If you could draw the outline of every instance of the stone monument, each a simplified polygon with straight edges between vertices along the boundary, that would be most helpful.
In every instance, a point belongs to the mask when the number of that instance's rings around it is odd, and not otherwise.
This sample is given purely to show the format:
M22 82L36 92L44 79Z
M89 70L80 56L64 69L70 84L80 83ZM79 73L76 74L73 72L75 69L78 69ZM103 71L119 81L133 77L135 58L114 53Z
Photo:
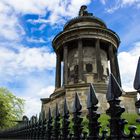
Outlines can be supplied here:
M48 111L49 106L53 111L57 102L61 111L65 96L66 98L71 112L71 110L74 96L76 91L80 98L83 107L83 111L86 110L87 93L89 92L89 84L91 83L94 85L97 96L99 100L99 111L103 112L107 109L108 105L106 100L106 96L108 80L109 73L113 73L113 74L120 85L121 86L120 74L117 56L117 53L120 42L119 36L113 31L107 28L106 24L100 19L96 17L91 13L88 12L86 6L82 6L79 12L79 16L67 22L64 27L63 31L58 34L53 40L52 44L57 57L56 60L56 77L55 90L50 96L50 98L41 99L42 103L42 110ZM126 108L126 111L131 112L135 112L135 108L134 104L136 96L136 94L126 94L122 98L122 104L124 104Z

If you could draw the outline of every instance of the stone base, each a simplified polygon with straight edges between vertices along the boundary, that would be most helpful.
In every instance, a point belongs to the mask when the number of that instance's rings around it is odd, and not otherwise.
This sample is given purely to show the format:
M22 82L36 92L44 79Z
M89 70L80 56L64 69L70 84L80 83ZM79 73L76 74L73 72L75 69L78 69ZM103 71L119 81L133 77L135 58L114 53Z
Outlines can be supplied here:
M79 96L81 104L82 104L82 112L86 112L87 102L87 95L89 91L89 84L76 84L74 85L68 85L62 88L55 90L53 94L51 94L50 98L41 99L42 101L42 111L44 111L47 113L50 106L52 113L53 111L53 115L54 114L56 103L58 103L61 114L63 112L63 108L64 98L66 97L69 108L70 113L72 113L72 109L75 93L77 92ZM98 84L94 84L95 92L96 90L96 95L99 101L98 106L98 111L104 114L109 107L109 103L108 105L106 98L107 85L105 84L100 83ZM120 98L121 100L121 106L122 104L125 108L127 113L136 113L135 103L136 97L137 96L136 92L134 93L130 92L132 93L126 93Z

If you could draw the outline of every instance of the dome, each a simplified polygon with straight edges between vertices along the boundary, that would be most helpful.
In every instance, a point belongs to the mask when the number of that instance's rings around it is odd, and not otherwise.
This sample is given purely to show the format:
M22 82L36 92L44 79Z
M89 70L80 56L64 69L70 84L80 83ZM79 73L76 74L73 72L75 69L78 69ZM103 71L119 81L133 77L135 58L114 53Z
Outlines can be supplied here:
M95 17L92 13L89 13L86 9L88 8L85 6L81 6L81 8L79 12L79 16L75 18L74 18L66 23L63 29L63 31L56 35L54 39L53 40L52 45L55 51L57 51L61 49L63 50L63 46L67 44L66 43L74 41L80 39L95 39L97 38L105 42L107 42L113 44L117 49L120 43L120 39L118 35L113 31L107 28L106 24L99 18Z
M94 16L81 16L74 18L65 24L64 29L64 31L67 30L74 28L81 27L87 27L85 26L92 27L96 27L107 28L106 24L100 19Z

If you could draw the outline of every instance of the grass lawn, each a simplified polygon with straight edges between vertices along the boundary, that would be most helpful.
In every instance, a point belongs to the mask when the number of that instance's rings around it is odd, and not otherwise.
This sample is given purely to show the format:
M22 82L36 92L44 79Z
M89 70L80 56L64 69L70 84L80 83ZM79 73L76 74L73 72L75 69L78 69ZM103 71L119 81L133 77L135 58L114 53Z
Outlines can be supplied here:
M135 125L137 128L137 132L140 133L140 123L138 123L137 124L136 119L140 118L140 116L136 114L123 113L122 118L126 119L128 122L128 123L125 127L125 132L128 133L129 133L128 127L131 125ZM100 124L101 122L102 129L100 130L106 129L107 127L108 130L109 132L109 127L108 129L107 126L109 123L109 121L108 121L110 118L108 115L104 114L103 113L99 119ZM82 122L84 129L83 130L87 132L88 132L87 126L88 128L88 122L87 118L84 118L83 120L83 124Z

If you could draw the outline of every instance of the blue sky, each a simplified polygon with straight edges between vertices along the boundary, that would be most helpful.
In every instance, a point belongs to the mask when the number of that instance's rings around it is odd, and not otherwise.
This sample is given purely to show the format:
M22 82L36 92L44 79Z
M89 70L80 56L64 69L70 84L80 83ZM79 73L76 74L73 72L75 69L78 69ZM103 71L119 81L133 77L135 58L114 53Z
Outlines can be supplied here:
M140 0L50 0L1 0L0 3L0 80L0 87L6 87L16 95L25 99L26 101L25 109L25 113L29 116L38 112L39 112L41 103L40 102L40 98L44 97L48 97L54 91L55 75L55 54L52 49L51 42L55 35L61 31L62 31L64 24L70 19L77 16L80 6L84 4L88 6L88 11L93 13L95 17L96 16L102 19L106 23L108 28L112 29L114 31L120 36L121 42L118 55L120 69L123 86L123 90L133 90L133 82L136 69L137 61L140 54Z

